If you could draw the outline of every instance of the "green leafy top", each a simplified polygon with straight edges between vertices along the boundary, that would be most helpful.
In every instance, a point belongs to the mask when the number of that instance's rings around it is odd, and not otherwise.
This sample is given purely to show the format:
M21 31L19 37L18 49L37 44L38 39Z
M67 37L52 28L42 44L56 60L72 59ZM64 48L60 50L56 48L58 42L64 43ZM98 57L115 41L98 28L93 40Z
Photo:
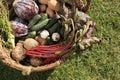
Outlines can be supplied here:
M0 0L0 34L1 32L0 37L2 38L3 46L11 48L9 47L12 47L12 39L15 37L11 34L12 30L10 26L10 23L8 17L8 13L7 9L3 6L2 1Z

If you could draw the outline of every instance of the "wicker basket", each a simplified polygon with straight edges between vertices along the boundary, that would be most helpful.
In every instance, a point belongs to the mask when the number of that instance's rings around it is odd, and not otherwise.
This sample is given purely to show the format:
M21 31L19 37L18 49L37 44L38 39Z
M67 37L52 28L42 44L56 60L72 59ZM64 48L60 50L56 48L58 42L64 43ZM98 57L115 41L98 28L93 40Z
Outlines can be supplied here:
M8 48L4 47L2 43L5 37L3 37L3 34L0 38L0 60L5 64L15 69L22 71L23 75L28 75L32 72L39 72L48 70L53 69L58 66L61 66L59 65L63 62L63 58L61 58L53 63L41 66L36 67L21 65L23 64L19 64L14 60L10 57L10 53L12 49L10 48ZM0 6L0 11L3 13L0 13L2 15L3 19L3 21L5 23L2 23L0 23L0 30L1 28L0 32L2 29L5 25L6 22L8 25L5 26L9 26L9 23L7 16L7 9L10 9L7 7L11 7L11 2L12 4L13 0L6 0L4 1L2 0L2 4ZM86 12L88 9L90 4L90 0L87 0L87 2L88 2L86 6L85 7L82 0L63 0L61 1L69 2L69 1L74 3L76 4L76 8L77 7L82 11ZM74 22L73 24L73 31L71 33L72 36L71 40L73 40L75 35ZM69 50L65 51L63 53L67 54ZM7 30L10 32L10 29ZM3 6L4 5L6 6Z

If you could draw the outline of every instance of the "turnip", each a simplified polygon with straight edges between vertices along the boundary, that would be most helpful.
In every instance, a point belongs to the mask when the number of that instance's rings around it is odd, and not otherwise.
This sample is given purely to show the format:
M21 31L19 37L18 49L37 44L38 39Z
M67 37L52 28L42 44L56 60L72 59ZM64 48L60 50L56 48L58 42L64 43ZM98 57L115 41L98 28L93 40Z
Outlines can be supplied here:
M39 45L39 44L36 40L32 38L29 38L24 41L24 46L26 49L30 49Z

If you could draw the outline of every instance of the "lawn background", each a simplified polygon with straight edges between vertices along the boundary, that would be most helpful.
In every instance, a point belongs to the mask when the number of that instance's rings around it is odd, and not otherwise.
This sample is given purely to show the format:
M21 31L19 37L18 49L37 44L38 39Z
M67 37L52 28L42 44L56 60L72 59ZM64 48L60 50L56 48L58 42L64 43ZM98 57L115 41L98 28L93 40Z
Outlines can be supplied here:
M103 42L101 45L95 44L92 48L87 50L83 52L78 53L78 55L74 55L70 56L68 60L63 64L59 67L53 70L47 71L48 72L33 73L29 76L22 76L20 72L8 67L0 62L0 80L120 80L120 0L92 0L92 3L88 12L88 13L91 17L93 21L97 23L97 26L93 35L96 36L103 38ZM82 56L80 55L86 55L89 57Z

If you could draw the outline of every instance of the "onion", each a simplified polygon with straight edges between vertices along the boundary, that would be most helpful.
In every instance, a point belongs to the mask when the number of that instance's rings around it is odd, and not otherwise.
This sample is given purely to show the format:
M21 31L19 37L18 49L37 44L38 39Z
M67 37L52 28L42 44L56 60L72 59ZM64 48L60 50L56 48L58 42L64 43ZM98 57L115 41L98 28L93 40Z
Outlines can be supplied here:
M47 30L43 30L40 34L41 38L45 39L49 36L49 32Z
M60 39L60 34L58 33L53 33L52 36L53 41L59 41Z

